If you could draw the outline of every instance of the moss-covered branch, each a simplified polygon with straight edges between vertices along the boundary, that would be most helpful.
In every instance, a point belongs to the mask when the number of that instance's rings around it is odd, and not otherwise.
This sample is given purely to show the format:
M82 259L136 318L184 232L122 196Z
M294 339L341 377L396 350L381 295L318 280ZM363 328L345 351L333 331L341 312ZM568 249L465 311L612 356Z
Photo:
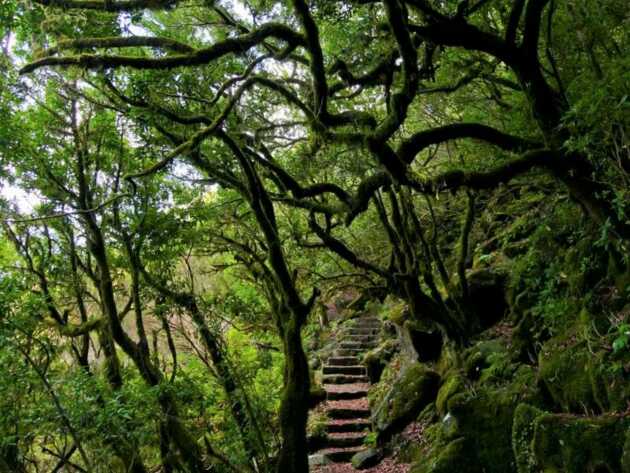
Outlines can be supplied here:
M542 144L505 133L486 125L474 123L456 123L419 132L404 140L398 148L397 153L403 161L409 164L412 162L417 154L429 146L452 140L468 138L479 140L486 142L508 151L521 151L536 148L540 148Z
M306 0L293 0L293 5L304 30L306 41L306 46L311 57L310 67L313 83L313 99L314 103L313 108L317 115L321 115L325 117L327 113L328 88L324 63L324 57L319 38L319 30L313 18L310 13Z
M46 6L58 7L68 9L78 9L95 10L111 12L119 12L146 9L167 9L173 7L179 0L121 0L117 1L105 0L35 0L36 3Z
M53 47L46 50L42 55L47 57L58 54L60 51L70 49L77 50L94 49L117 48L150 47L173 51L181 53L193 53L196 49L186 44L169 38L145 36L133 36L131 37L115 37L89 38L69 40L61 40Z
M137 56L108 55L104 54L85 54L73 56L55 57L46 57L26 65L20 70L21 74L29 73L39 68L47 66L77 66L91 69L128 67L139 69L170 69L185 66L196 66L206 64L229 54L242 54L269 38L274 38L284 41L292 48L305 44L303 36L281 23L268 23L251 32L222 41L206 48L199 49L187 54L181 54L158 58L149 58Z
M88 320L79 324L72 324L68 323L61 325L55 323L54 325L56 328L62 335L74 338L90 333L90 332L99 328L106 322L104 318L98 317L88 319Z
M472 171L456 170L448 171L435 177L424 180L409 179L408 185L418 191L424 193L433 194L440 191L455 191L463 187L479 190L486 189L492 189L536 167L546 168L552 170L566 163L562 163L561 156L557 153L547 149L540 149L526 153L520 157L486 171Z

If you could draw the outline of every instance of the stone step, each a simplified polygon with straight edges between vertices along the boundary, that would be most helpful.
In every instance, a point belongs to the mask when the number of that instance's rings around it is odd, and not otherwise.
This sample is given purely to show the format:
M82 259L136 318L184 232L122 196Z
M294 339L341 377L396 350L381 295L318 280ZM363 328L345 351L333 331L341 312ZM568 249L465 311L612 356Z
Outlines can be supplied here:
M346 356L344 357L330 357L328 360L328 364L332 365L343 366L347 366L358 365L361 361L359 357L355 356Z
M342 420L344 421L333 422L327 424L326 429L328 433L343 432L360 432L371 429L371 425L369 421L365 420Z
M327 413L328 417L332 419L366 419L370 417L370 409L354 408L328 408Z
M348 349L365 350L369 349L374 348L378 345L374 342L341 342L340 347L343 349Z
M323 368L323 375L334 374L357 375L366 375L366 368L361 365L348 366L342 365L325 365Z
M368 343L377 341L377 337L372 335L349 335L344 338L344 341L353 342L368 342Z
M365 317L361 318L355 319L354 327L360 326L371 325L381 325L381 321L379 318L375 317Z
M328 435L326 440L324 442L325 448L353 447L363 445L364 440L367 436L367 433L360 433L354 434L340 433Z
M327 392L326 397L327 400L350 400L359 399L363 398L367 396L367 390L358 390L354 391L333 391Z
M363 354L364 350L358 349L347 349L339 348L334 351L334 355L337 357L351 357L349 356L355 357Z
M380 332L379 328L350 328L343 332L347 335L351 336L355 336L370 335L375 336Z
M337 374L333 375L327 375L323 376L322 380L323 384L337 384L360 383L367 383L369 380L367 376L361 375L350 375Z
M363 450L362 448L341 448L337 449L329 449L321 450L319 453L325 456L329 462L334 463L348 463L352 458L355 454Z

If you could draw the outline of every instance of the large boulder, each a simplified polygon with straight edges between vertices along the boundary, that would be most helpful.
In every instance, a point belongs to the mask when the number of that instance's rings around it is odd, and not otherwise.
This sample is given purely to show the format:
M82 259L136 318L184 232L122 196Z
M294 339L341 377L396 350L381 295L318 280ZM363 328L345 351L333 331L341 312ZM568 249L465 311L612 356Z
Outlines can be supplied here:
M399 376L376 408L372 418L378 437L379 444L386 441L395 433L399 432L407 425L414 420L427 405L435 400L440 382L439 374L420 363L415 362L408 365L402 369Z
M517 473L559 472L566 473L626 473L630 470L625 457L624 447L630 426L630 416L606 415L591 417L585 417L563 414L549 414L522 403L516 410L513 429L513 448L517 463Z
M531 368L521 367L514 373L513 381L506 385L479 385L475 390L467 390L459 383L464 381L456 375L445 382L440 391L441 412L447 411L440 422L431 426L426 435L430 441L429 448L416 459L412 469L412 473L440 473L451 472L482 473L513 473L515 469L515 460L512 451L511 438L514 412L519 402L539 402L534 373Z
M428 460L415 463L411 468L410 473L481 473L483 472L476 463L470 461L473 446L464 438L460 437L447 443L435 456Z
M616 360L611 359L614 355L602 344L602 340L588 337L578 328L583 326L578 324L574 329L558 337L552 338L544 344L539 354L539 373L540 379L557 407L566 412L580 413L589 412L604 412L610 410L625 410L630 400L630 383L625 371L630 357L626 352ZM616 364L619 368L613 369Z

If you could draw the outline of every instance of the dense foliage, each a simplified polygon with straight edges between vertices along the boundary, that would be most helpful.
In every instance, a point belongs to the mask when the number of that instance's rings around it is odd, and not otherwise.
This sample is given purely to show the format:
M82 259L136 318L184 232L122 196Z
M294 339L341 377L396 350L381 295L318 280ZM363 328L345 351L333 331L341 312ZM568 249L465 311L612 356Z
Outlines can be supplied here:
M349 294L411 333L436 332L456 353L464 353L482 331L508 316L523 334L518 357L534 360L547 340L564 334L583 313L594 314L592 325L609 339L610 350L623 358L628 348L630 281L630 18L623 0L443 0L270 1L266 0L5 0L0 3L0 221L0 472L81 471L98 472L307 471L307 416L316 384L308 358L329 334L325 306ZM487 277L500 282L500 294L479 292ZM607 361L610 371L625 369L619 358Z

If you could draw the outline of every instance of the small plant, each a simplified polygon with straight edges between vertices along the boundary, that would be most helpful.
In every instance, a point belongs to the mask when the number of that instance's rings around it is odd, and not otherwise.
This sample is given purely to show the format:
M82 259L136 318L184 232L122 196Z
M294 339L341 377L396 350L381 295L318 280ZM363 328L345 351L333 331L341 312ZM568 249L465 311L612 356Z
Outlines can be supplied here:
M627 349L630 344L630 324L626 323L619 324L617 327L616 337L612 343L613 353L617 354L622 351Z
M377 433L375 432L371 432L366 435L366 436L363 441L364 445L372 447L376 446L377 438Z

